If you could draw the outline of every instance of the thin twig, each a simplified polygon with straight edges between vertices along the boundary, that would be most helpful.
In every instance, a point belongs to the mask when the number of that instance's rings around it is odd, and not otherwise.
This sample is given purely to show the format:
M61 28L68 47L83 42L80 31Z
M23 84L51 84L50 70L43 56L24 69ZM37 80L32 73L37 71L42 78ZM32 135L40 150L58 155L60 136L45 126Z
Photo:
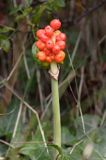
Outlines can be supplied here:
M70 66L71 66L73 71L75 74L76 76L76 72L74 67L73 64L71 57L68 51L69 62L70 60ZM78 87L76 77L75 78L75 82L77 94L78 94Z
M72 72L65 78L66 79L62 81L59 85L59 89L60 95L59 93L59 97L60 99L62 95L63 95L61 91L62 86L66 84L68 81L70 83L74 78L76 75L75 71L73 72ZM41 121L43 119L48 109L49 108L52 101L51 92L48 96L48 97L46 101L48 101L48 102L44 111L41 117Z
M14 110L17 108L15 108L9 112L2 114L0 114L0 116L6 116L11 114L16 111Z
M83 115L81 107L81 103L80 102L82 90L84 79L84 67L82 67L81 70L81 76L79 88L78 93L78 101L77 106L79 109L79 110L81 117L82 125L84 134L86 134L84 120Z
M106 0L101 0L100 3L99 3L96 5L95 5L92 7L86 10L80 17L76 18L75 23L79 22L79 21L93 12L94 12L101 7L106 3Z
M42 121L45 116L46 112L47 112L50 105L52 101L52 97L51 96L47 104L45 109L42 114L41 119Z
M15 147L9 143L5 141L0 139L0 143L2 143L14 149Z
M72 63L73 63L75 56L77 52L77 50L79 46L80 40L81 40L82 32L80 30L80 32L77 39L73 52L71 57Z
M77 146L84 141L82 140L81 140L77 142L72 148L70 152L71 155L72 153Z
M44 99L43 98L42 89L40 81L41 81L40 76L40 72L38 68L37 67L36 73L38 86L39 92L39 94L41 107L42 114L44 110L44 103L43 105Z
M20 54L19 58L18 58L16 63L10 73L8 77L7 76L7 81L9 81L9 80L18 66L21 60L23 54Z
M84 68L82 67L82 69L81 69L81 80L80 81L79 89L78 90L77 82L75 77L75 84L76 84L77 95L78 95L77 106L79 108L79 111L81 116L81 120L82 120L82 127L83 127L83 131L85 135L86 132L85 132L85 124L84 124L83 114L82 114L81 104L80 104L81 92L82 92L83 79L84 80ZM70 54L68 52L69 60L70 60L70 64L74 72L75 72L74 66L73 65L72 59L71 59ZM79 43L76 44L78 46ZM79 42L79 40L77 42ZM80 37L81 35L79 36ZM76 49L75 49L76 52ZM81 34L81 33L80 33ZM77 47L76 48L77 48ZM75 53L74 54L75 54ZM75 99L76 99L76 98Z
M99 45L106 39L106 35L105 35L99 40L98 45Z
M103 115L102 118L100 125L101 126L102 126L106 118L106 110L105 110Z
M30 73L28 66L27 60L25 55L25 53L23 57L24 58L24 62L26 73L29 80L31 78Z
M22 111L23 105L22 101L20 104L20 105L17 117L14 129L12 137L12 141L16 135L19 122Z
M25 101L15 92L17 91L15 91L6 83L4 83L5 87L9 89L8 90L12 92L14 96L15 95L27 108L28 108L35 114L38 122L39 127L41 134L44 144L47 149L47 154L48 152L48 150L46 141L43 129L42 128L42 127L38 114L36 110L35 110ZM1 78L1 77L0 76L0 78Z
M70 84L69 86L70 90L75 101L77 104L77 100L76 96L75 96L72 88Z
M21 141L15 142L14 140L13 144L23 144L21 145L26 144L44 144L44 142L42 141L30 141L24 142L26 141ZM48 143L49 145L49 142Z
M68 25L72 24L70 25L75 25L79 22L85 17L90 16L88 15L94 12L98 9L105 5L106 1L106 0L101 0L98 4L91 7L92 8L88 8L81 14L83 15L79 16L73 20L70 18L67 20L67 19L63 21L63 24L68 24Z

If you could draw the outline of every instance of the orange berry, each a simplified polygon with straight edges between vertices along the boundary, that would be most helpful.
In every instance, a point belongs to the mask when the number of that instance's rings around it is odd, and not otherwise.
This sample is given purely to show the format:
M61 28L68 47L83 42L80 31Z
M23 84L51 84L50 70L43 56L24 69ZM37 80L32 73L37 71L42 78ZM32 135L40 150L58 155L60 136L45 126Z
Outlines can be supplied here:
M45 61L46 57L45 52L41 51L39 51L36 56L40 61Z
M59 45L60 49L63 50L65 49L66 45L65 41L61 41L63 40L59 41L55 44Z
M64 60L65 56L65 52L64 51L60 51L55 57L55 61L58 63L62 62Z
M51 54L51 51L49 49L45 48L44 47L44 51L47 56Z
M50 39L45 35L47 34L42 34L40 38L40 40L44 42L45 43Z
M45 44L40 40L39 39L36 43L35 41L35 45L41 50L43 50L45 48Z
M43 35L41 34L45 34L45 30L44 29L40 29L36 32L36 36L39 38Z
M54 45L52 40L50 39L46 42L46 46L48 49L52 49Z
M46 56L46 60L49 64L50 62L51 64L52 60L50 56Z
M60 34L56 36L56 41L65 41L66 39L66 34L64 33L60 33Z
M51 60L53 61L54 59L54 55L50 55Z
M50 26L55 30L57 30L61 27L61 23L59 19L54 19L50 22Z
M59 45L55 44L52 50L54 54L56 54L60 52L60 48Z

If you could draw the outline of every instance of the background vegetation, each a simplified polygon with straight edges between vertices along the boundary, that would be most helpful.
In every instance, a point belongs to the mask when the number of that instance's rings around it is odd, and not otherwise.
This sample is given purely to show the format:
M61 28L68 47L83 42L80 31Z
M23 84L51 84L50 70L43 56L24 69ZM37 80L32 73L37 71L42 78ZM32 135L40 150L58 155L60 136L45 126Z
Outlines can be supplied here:
M51 160L53 149L57 149L61 156L56 159L71 160L106 160L106 0L47 0L1 0L0 3L0 159L17 160ZM67 35L67 39L66 58L64 63L60 67L59 86L61 110L62 134L62 149L58 148L52 144L53 131L52 130L52 115L50 75L48 73L48 68L43 68L35 63L32 57L32 46L36 38L35 35L36 30L48 24L53 18L59 18L62 22L62 29Z

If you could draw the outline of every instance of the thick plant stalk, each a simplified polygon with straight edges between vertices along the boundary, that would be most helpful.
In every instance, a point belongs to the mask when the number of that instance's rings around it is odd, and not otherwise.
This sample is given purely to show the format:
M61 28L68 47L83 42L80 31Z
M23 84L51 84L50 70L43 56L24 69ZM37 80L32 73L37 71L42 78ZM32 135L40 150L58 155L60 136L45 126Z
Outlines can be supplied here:
M58 78L59 70L56 63L51 63L51 71L50 69L51 78L52 92L52 96L53 112L53 117L54 133L54 144L59 145L57 146L61 147L61 125L60 114L60 110L59 97L58 82Z

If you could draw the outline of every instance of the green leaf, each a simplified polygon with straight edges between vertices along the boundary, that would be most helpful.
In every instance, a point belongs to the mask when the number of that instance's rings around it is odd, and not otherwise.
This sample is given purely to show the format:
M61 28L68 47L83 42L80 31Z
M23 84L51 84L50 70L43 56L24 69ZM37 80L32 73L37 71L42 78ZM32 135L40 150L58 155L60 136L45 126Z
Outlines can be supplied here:
M57 6L61 7L65 7L65 1L63 0L58 0L55 2Z
M11 15L15 15L17 12L22 11L22 6L20 5L16 6L18 7L13 7L9 13Z
M5 33L11 31L15 31L15 29L11 27L5 26L1 27L0 28L0 33Z
M35 56L36 56L36 55L39 50L36 46L35 43L32 45L32 55Z
M34 11L33 10L33 14L32 19L33 23L37 24L39 22L42 15L47 8L48 7L44 4L41 5L36 7Z
M33 140L31 145L31 143L26 145L22 148L21 147L20 153L26 156L27 156L32 160L38 160L36 159L41 160L51 160L51 157L47 151L47 149L43 144L35 143L34 145Z
M64 7L65 7L65 1L63 0L59 0L53 1L55 0L49 0L48 4L47 5L47 9L51 11L57 11L59 8Z
M32 7L30 7L23 9L22 11L21 9L21 14L17 15L16 17L16 21L18 21L26 17L31 13L32 9Z
M0 116L0 135L1 137L5 136L9 138L10 136L13 132L14 127L16 120L19 109L19 107L17 107L19 103L17 100L14 100L14 102L11 102L9 108L8 106L7 114L3 115L5 116ZM20 124L18 127L19 127L18 129L19 131L20 126L19 128Z
M62 127L62 142L63 144L67 144L68 145L69 143L69 146L71 142L75 140L75 137L72 135L67 127Z
M99 155L97 154L101 155L101 157L105 159L106 157L106 128L102 127L101 127L97 130L96 134L97 134L95 141L95 145L94 143L95 151L94 149L95 153L95 154Z
M48 144L48 146L50 146L54 148L58 151L59 155L62 155L62 150L58 145L54 144Z
M0 34L0 41L8 39L8 37L6 35Z
M27 7L29 8L25 8L25 11L24 9L23 13L26 17L32 10L32 7Z
M0 47L6 52L8 52L10 48L10 41L7 39L3 40L0 42Z
M32 45L32 50L33 60L39 65L41 65L41 63L36 57L36 55L39 50L36 46L35 43Z
M99 123L100 119L100 117L96 115L89 115L87 114L83 116L84 123L85 127L85 131L88 132L94 129L96 129ZM76 125L76 129L77 135L76 136L77 138L81 138L84 134L82 123L82 118L81 117L77 117L77 119L75 121Z
M36 57L36 55L39 50L36 46L35 43L32 45L32 53L34 61L38 63L39 65L40 63L40 62Z

